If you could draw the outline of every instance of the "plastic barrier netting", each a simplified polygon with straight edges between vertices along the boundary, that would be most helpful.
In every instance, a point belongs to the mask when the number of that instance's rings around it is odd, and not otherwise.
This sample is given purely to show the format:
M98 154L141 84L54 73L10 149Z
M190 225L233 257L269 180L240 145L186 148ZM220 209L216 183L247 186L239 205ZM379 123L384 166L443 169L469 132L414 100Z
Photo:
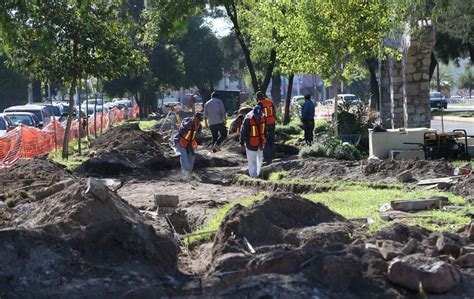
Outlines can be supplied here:
M6 167L12 164L19 159L31 158L40 156L61 148L64 139L65 127L65 123L60 123L57 119L53 118L50 124L41 130L37 128L21 125L4 135L0 136L0 167ZM86 122L90 136L96 132L100 133L101 129L104 129L120 123L124 120L128 120L135 119L139 114L139 106L122 110L115 108L106 113L98 113L89 117L87 121L82 120L81 136L85 136ZM79 123L77 120L72 122L69 138L70 142L79 137Z

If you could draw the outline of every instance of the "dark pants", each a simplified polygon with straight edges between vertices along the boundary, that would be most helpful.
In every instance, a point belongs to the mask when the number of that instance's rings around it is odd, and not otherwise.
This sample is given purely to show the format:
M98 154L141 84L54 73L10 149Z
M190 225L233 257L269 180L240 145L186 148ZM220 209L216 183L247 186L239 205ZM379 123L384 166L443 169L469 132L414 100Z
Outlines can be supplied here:
M227 129L223 122L219 124L211 125L210 124L210 129L212 136L212 142L213 146L215 144L219 145L224 141L227 136Z
M307 145L312 145L314 136L313 132L314 130L315 125L314 121L305 121L304 123L303 121L304 129L304 138Z
M266 126L267 133L266 136L266 142L265 147L263 153L264 158L264 162L268 162L268 163L272 162L272 161L274 157L274 151L275 131L275 124L271 124Z

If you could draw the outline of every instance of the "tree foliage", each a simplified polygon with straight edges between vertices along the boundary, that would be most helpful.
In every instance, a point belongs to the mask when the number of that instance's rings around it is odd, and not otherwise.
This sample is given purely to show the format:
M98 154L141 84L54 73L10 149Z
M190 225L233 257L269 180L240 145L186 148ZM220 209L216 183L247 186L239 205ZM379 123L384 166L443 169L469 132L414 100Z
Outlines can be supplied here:
M472 89L474 89L474 74L471 66L467 65L464 72L463 73L458 79L458 88L463 89L468 89L469 91L469 95L471 98L472 94Z
M117 3L95 0L61 0L39 1L5 0L0 3L0 32L5 51L11 60L9 64L29 77L45 81L69 84L70 107L63 147L63 157L67 159L68 153L69 132L72 120L73 96L78 80L89 77L112 78L134 72L139 72L144 64L144 60L140 51L134 49L128 33L129 25L121 20Z

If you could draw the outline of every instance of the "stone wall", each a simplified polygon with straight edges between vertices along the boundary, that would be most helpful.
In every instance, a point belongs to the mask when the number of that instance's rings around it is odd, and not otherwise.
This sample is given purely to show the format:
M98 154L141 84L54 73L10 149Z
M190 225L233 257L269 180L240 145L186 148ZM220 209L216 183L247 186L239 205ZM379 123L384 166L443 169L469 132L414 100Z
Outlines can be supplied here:
M401 49L403 54L401 59L393 57L389 57L381 61L379 70L380 74L380 114L381 120L386 128L399 128L430 127L431 117L431 112L429 96L429 72L431 60L431 55L435 42L435 31L433 26L425 23L420 25L417 30L417 34L412 34L410 30L407 30L403 37L396 42L390 40L390 46Z
M435 42L435 31L433 26L425 25L419 27L419 34L415 36L411 35L405 48L404 53L404 62L405 89L404 100L406 107L404 118L405 127L409 128L416 127L430 127L431 117L431 112L429 96L429 72L431 60L431 55Z
M390 64L390 72L391 76L390 85L391 114L391 128L399 128L404 127L404 95L403 72L402 60L395 58L390 58L389 62Z
M391 110L390 87L390 74L389 61L386 55L379 63L379 71L380 75L379 86L379 95L380 99L379 103L380 111L380 116L382 123L384 127L391 127Z

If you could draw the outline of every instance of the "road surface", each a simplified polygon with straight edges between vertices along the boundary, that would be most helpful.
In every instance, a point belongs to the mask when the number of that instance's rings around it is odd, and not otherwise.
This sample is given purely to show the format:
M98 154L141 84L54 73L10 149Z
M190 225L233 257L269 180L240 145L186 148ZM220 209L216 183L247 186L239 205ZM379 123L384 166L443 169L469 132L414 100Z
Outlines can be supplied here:
M466 129L468 135L474 135L474 121L469 122L467 121L444 121L444 127L445 131L449 132L455 129ZM442 125L441 124L441 120L432 120L431 123L431 127L437 129L440 133Z

